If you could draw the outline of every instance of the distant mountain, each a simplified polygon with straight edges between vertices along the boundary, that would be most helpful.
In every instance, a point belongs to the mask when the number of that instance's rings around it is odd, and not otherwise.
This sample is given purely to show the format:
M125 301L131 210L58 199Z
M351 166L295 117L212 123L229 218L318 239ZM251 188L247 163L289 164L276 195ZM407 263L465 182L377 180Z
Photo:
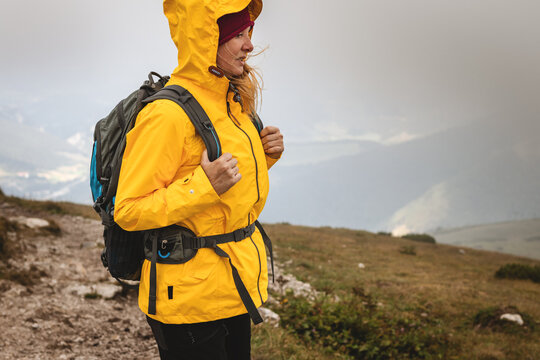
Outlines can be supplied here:
M533 120L527 126L513 127L510 120L507 125L492 127L489 122L483 122L438 133L398 145L377 147L361 153L341 157L320 163L302 166L277 165L271 171L271 194L263 215L264 221L275 222L285 221L297 224L314 225L325 225L401 232L426 231L441 227L454 227L483 223L540 217L540 147L538 143L539 126Z
M91 201L88 183L89 163L89 151L85 151L61 138L11 119L7 119L5 111L0 118L0 126L2 130L0 134L0 186L6 194L10 194L27 198L38 199L70 200L76 202L88 203Z
M511 122L498 119L496 127L489 122L479 122L467 126L451 129L396 145L384 145L368 141L305 142L288 145L282 160L270 171L271 183L270 197L261 219L267 222L285 222L315 226L324 225L362 229L392 231L397 234L409 232L422 232L485 223L536 218L540 217L540 148L537 141L540 125L534 121L513 126ZM65 139L19 121L16 113L10 113L4 109L0 113L0 187L8 194L37 199L67 200L87 204L91 202L88 180L90 149L90 134L77 134Z
M452 229L441 229L432 233L437 242L447 244L458 246L464 246L477 249L494 251L532 258L540 259L540 219L530 219L517 221L478 225Z

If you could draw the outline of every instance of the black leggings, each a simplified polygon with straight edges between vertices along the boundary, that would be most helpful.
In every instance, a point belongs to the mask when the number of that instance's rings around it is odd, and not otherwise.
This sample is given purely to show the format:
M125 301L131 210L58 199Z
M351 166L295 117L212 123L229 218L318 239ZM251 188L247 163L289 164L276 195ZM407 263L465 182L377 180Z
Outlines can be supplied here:
M158 345L161 360L250 360L251 324L249 315L245 314L240 316L209 322L190 324L166 324L147 317L148 322Z

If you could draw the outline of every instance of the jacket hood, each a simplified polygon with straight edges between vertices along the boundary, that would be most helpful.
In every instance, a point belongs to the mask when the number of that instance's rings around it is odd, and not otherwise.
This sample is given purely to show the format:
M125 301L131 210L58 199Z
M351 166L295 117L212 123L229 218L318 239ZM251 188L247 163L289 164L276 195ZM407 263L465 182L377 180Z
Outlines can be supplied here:
M215 67L219 37L219 29L217 21L223 15L240 11L247 7L253 21L257 18L262 10L262 0L164 0L163 5L165 14L168 19L172 39L178 50L178 65L171 76L172 80L186 79L193 82L202 87L209 89L219 89L224 86L228 86L228 81L225 77L220 78L208 70L211 66Z

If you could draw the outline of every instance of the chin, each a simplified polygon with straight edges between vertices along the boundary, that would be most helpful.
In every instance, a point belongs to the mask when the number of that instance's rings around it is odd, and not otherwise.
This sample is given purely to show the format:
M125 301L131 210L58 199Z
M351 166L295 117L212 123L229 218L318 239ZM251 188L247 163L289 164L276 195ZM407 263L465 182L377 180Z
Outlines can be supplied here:
M233 71L233 76L241 76L243 74L244 70L244 68L242 67L240 68L235 69L234 73Z

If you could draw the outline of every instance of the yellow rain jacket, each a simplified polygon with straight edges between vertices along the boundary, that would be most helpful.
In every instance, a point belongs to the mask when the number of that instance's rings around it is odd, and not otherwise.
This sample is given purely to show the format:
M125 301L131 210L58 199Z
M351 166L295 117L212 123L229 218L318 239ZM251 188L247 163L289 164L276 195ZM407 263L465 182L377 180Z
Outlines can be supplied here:
M129 231L153 229L175 224L189 228L199 237L228 233L247 226L257 219L265 204L269 187L267 170L278 160L266 156L258 133L247 114L242 113L239 103L234 102L232 91L228 95L229 80L225 77L218 77L209 71L209 66L216 66L219 31L217 19L226 14L240 11L248 6L253 20L258 16L262 8L262 0L164 0L164 12L168 19L172 38L178 49L178 66L174 71L168 84L178 84L189 90L201 105L212 121L221 143L223 153L230 152L237 160L242 179L221 196L215 192L200 164L201 154L206 147L185 112L176 104L167 100L158 100L148 105L139 113L134 128L128 133L117 192L114 219L121 227ZM195 257L184 264L157 264L157 292L156 315L148 315L161 322L174 324L206 322L247 313L235 286L228 260L219 256L210 248L199 249ZM229 255L256 306L260 306L266 301L268 279L265 247L260 233L257 229L253 235L241 241L218 245ZM139 305L142 311L148 314L150 261L144 260L139 291ZM238 123L227 114L227 101Z

